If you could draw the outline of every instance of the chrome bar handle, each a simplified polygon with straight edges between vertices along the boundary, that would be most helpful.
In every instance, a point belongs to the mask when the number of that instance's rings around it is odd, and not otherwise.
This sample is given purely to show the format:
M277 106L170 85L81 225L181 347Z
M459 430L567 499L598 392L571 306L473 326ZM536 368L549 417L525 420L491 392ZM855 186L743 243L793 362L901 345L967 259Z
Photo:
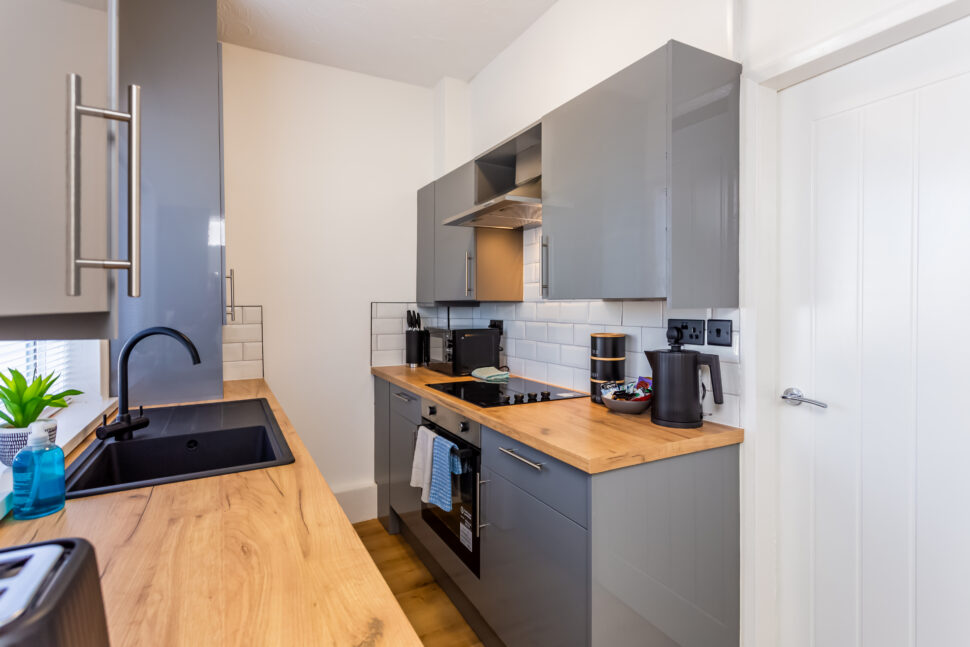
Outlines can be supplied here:
M473 259L466 249L465 254L465 295L467 296L471 294L471 290L469 278L470 273L469 268L470 261Z
M541 266L540 270L541 274L540 280L542 285L540 285L543 296L548 296L549 284L549 244L548 237L542 237L541 242L541 249L540 260Z
M792 406L799 406L803 403L810 404L824 409L829 407L826 403L816 400L804 397L802 391L797 388L790 387L785 390L781 396L782 399Z
M400 400L404 402L409 403L413 400L409 397L400 392L396 392L392 394L392 395Z
M128 86L129 113L81 105L81 77L76 74L69 74L67 78L68 119L67 124L67 296L79 296L81 289L80 268L121 269L128 270L128 296L140 297L141 268L141 87L136 85ZM128 260L98 259L86 259L81 257L81 201L80 196L81 116L91 116L129 123L128 155Z
M510 449L499 447L499 451L520 461L536 470L541 472L543 467L543 463L537 463L527 459L517 454L515 449Z
M476 528L475 532L477 537L479 537L481 529L490 525L489 523L481 523L481 486L490 482L489 480L482 480L480 472L476 476L476 515L475 524Z
M226 278L229 283L229 300L228 313L233 323L236 319L236 310L234 292L235 281L234 280L234 269L230 269L227 277Z

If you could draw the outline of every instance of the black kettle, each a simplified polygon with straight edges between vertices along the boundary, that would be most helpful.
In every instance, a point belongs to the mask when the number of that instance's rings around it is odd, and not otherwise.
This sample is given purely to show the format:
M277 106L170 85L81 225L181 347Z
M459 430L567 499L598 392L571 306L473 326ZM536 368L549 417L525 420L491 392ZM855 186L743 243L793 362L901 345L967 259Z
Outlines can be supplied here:
M652 421L659 425L677 428L694 428L702 426L703 418L699 373L700 366L707 365L710 369L714 403L723 404L723 397L719 356L681 349L682 331L676 328L669 328L666 336L670 344L670 349L645 351L653 373Z

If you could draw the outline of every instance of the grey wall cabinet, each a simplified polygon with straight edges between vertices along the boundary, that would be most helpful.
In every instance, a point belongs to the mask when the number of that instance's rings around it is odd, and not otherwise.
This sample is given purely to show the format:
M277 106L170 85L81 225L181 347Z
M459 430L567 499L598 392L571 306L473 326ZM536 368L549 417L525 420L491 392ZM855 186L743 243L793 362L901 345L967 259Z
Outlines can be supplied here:
M378 518L387 530L393 533L397 532L397 528L392 525L390 510L390 413L389 396L390 386L388 382L375 376L374 381L374 476L377 487L377 498Z
M479 611L507 647L519 647L543 645L578 646L588 645L588 531L493 471L486 469L483 476L488 482L483 488L483 522L489 525L483 529L482 568L481 579L485 595Z
M67 234L68 205L67 166L68 73L81 77L81 104L101 108L112 108L110 88L114 85L110 69L112 15L97 3L69 2L65 0L8 0L0 4L0 40L5 54L0 57L0 74L4 88L0 109L0 141L4 150L0 158L0 216L4 241L4 265L10 277L0 288L0 339L107 337L111 332L109 287L115 279L115 271L88 268L81 272L79 296L67 296L68 253ZM84 258L101 259L113 257L109 191L114 173L113 150L108 131L118 126L97 117L83 117L79 143L80 203L80 251ZM127 111L127 100L123 89L118 108Z
M475 162L468 162L434 182L434 203L435 218L434 241L434 295L436 301L447 302L476 301L475 285L476 273L475 261L476 249L474 228L442 225L444 220L475 205Z
M542 121L543 279L550 299L597 298L667 298L672 307L738 306L738 159L740 65L675 41L671 42L546 115Z
M410 486L410 481L417 430L421 420L419 397L392 384L389 391L390 395L389 433L390 437L390 471L389 486L390 506L397 515L408 523L415 523L420 516L420 490Z
M435 299L435 183L431 183L418 190L417 197L417 256L416 301L421 304L433 304Z

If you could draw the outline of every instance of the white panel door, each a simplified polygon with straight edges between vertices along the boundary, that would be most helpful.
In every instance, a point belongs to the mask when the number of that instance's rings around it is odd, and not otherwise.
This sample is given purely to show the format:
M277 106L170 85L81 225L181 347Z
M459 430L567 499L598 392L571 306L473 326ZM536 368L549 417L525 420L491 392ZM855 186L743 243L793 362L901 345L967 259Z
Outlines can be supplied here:
M970 645L970 412L970 346L961 335L970 318L970 19L965 19L780 93L780 334L778 392L793 386L830 407L790 406L780 400L778 574L781 646L951 647Z

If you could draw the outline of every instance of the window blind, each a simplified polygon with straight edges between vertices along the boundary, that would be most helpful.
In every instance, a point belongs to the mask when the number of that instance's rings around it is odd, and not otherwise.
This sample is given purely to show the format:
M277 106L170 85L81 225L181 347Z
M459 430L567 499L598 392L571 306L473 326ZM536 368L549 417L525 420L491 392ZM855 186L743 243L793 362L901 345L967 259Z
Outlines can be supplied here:
M54 389L61 387L66 388L75 381L80 355L84 356L87 362L87 355L74 352L74 346L79 343L65 340L50 340L46 341L0 341L0 371L9 376L8 369L17 369L30 381L36 376L53 372L61 376L55 384Z

